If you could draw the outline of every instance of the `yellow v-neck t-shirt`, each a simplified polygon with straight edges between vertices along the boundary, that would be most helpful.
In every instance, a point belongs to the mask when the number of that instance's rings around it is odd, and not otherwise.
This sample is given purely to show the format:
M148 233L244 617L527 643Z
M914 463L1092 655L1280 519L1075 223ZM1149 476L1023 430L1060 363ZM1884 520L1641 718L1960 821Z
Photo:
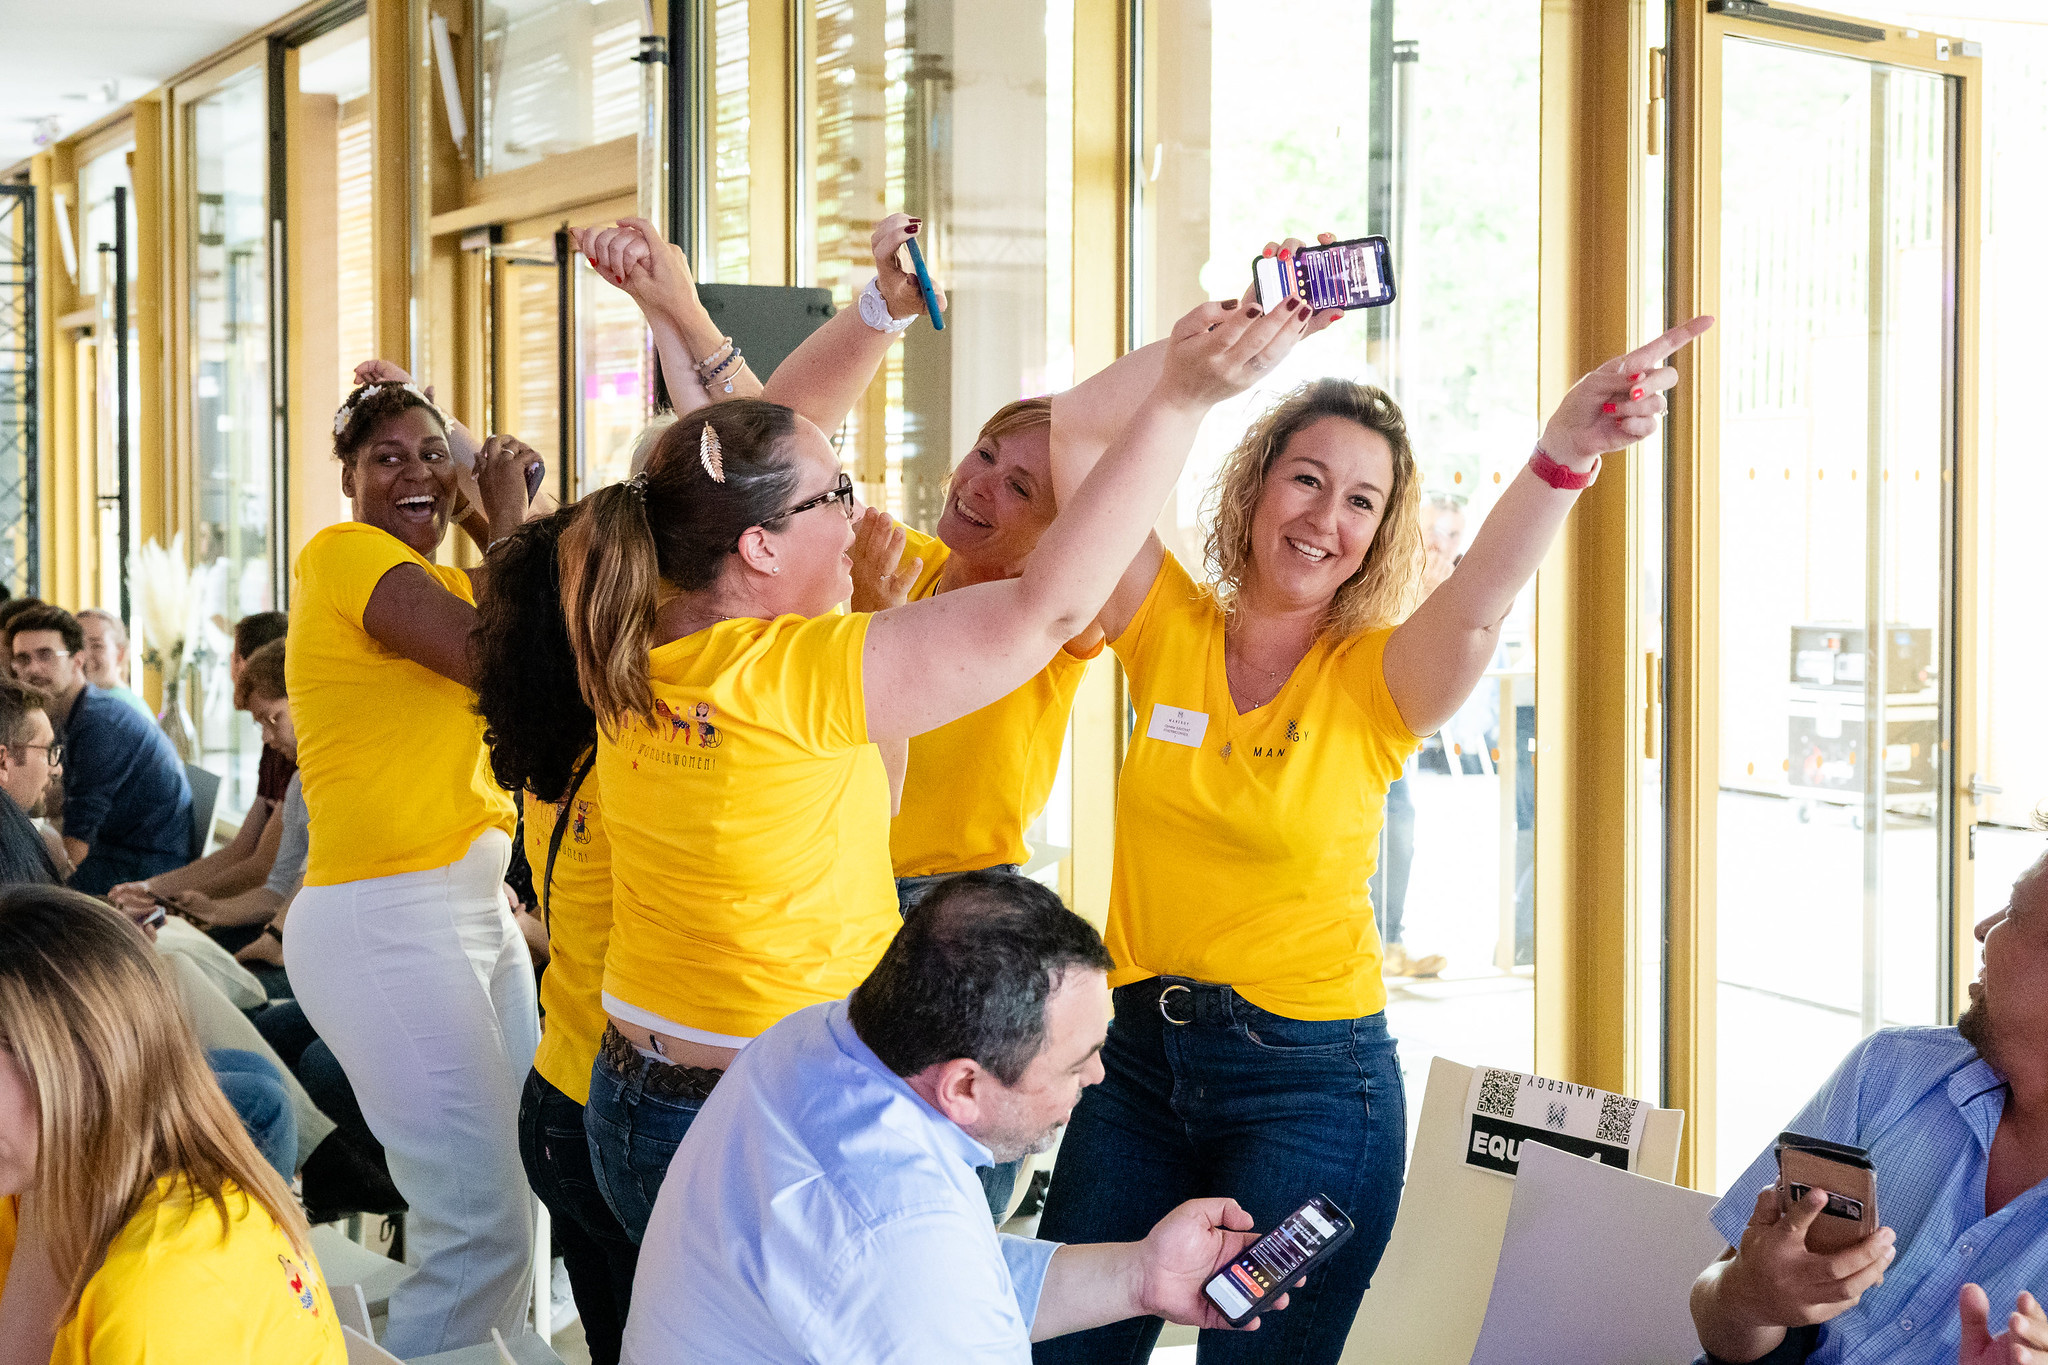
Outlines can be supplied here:
M357 521L323 528L303 549L297 562L286 657L287 680L311 833L305 884L321 886L440 868L460 860L480 834L495 827L513 833L514 802L492 777L472 690L389 650L365 630L362 615L380 579L398 565L415 564L451 593L474 606L470 579L461 569L432 564L386 531Z
M600 782L594 769L563 803L546 803L528 795L524 804L524 848L538 901L547 872L549 848L558 822L566 821L554 866L551 895L533 908L538 915L545 907L550 956L539 986L544 1028L533 1066L545 1080L579 1103L587 1103L591 1073L606 1022L601 996L605 960L612 924L612 856L600 800Z
M862 657L870 615L727 620L651 651L650 670L656 722L631 721L599 739L597 767L612 850L613 917L603 991L632 1009L710 1036L750 1040L799 1008L844 997L867 976L900 923L888 854L889 784L877 749L867 738Z
M231 1184L226 1191L228 1226L211 1200L195 1196L180 1176L161 1178L111 1244L101 1266L86 1283L76 1315L57 1330L51 1365L220 1365L224 1362L261 1362L265 1365L345 1365L348 1350L318 1263L300 1255L264 1207ZM4 1285L16 1242L19 1200L0 1198L0 1285Z
M1238 715L1224 671L1224 616L1214 597L1169 554L1137 614L1112 647L1126 666L1136 722L1119 782L1113 879L1106 942L1117 964L1112 987L1165 974L1230 985L1259 1008L1301 1020L1355 1019L1383 1010L1382 952L1367 888L1377 860L1387 790L1421 740L1405 725L1385 685L1381 661L1392 627L1314 645L1271 703Z
M1027 862L1033 853L1024 835L1044 806L1053 786L1074 698L1099 645L1087 657L1062 650L1038 673L1000 701L912 739L899 813L891 823L890 848L895 874L900 877L945 874ZM910 600L931 598L950 552L943 542L910 529L905 554L924 561Z

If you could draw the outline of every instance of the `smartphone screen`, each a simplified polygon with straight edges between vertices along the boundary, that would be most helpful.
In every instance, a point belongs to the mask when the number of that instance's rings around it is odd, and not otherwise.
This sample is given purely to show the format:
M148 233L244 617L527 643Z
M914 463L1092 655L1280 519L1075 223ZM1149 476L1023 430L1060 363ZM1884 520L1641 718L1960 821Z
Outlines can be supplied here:
M1393 301L1396 294L1387 240L1376 236L1299 249L1288 263L1265 257L1254 259L1255 286L1260 307L1270 310L1289 297L1298 295L1316 311L1382 306Z
M1350 1221L1327 1198L1318 1195L1260 1238L1218 1272L1204 1289L1208 1296L1233 1324L1247 1320L1346 1240L1353 1229Z

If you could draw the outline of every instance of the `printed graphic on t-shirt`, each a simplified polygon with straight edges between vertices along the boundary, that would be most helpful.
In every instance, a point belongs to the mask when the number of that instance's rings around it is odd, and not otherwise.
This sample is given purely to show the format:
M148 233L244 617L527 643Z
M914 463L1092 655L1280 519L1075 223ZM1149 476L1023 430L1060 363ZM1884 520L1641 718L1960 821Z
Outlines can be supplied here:
M636 756L631 764L636 770L644 760L664 766L705 771L713 770L717 763L708 756L675 752L680 749L715 750L723 744L723 732L711 722L717 712L708 702L674 703L658 698L654 702L655 719L651 733L659 743L659 748L636 742L630 746Z
M306 1269L290 1256L280 1253L277 1258L285 1273L288 1287L302 1309L317 1317L319 1312L314 1284Z

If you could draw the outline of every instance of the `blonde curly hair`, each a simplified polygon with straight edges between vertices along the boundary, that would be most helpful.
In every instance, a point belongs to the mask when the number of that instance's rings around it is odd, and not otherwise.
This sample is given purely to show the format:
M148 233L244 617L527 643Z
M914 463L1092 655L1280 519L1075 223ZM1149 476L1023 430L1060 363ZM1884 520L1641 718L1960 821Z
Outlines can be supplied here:
M1399 623L1414 608L1425 556L1420 514L1420 482L1402 411L1382 389L1341 379L1325 378L1311 381L1291 391L1254 422L1225 461L1208 498L1210 528L1204 552L1212 590L1227 617L1236 610L1253 555L1252 525L1271 468L1296 434L1324 417L1340 417L1384 437L1392 450L1393 475L1381 521L1359 569L1335 592L1318 626L1319 635L1344 639L1373 628Z

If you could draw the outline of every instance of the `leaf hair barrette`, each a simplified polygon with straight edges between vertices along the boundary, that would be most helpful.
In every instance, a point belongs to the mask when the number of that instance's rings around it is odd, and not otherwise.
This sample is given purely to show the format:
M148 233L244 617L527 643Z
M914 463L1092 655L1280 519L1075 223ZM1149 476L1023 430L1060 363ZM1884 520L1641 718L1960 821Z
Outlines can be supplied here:
M716 483L725 483L722 453L722 443L713 425L707 420L701 428L699 456L701 465L709 477Z

